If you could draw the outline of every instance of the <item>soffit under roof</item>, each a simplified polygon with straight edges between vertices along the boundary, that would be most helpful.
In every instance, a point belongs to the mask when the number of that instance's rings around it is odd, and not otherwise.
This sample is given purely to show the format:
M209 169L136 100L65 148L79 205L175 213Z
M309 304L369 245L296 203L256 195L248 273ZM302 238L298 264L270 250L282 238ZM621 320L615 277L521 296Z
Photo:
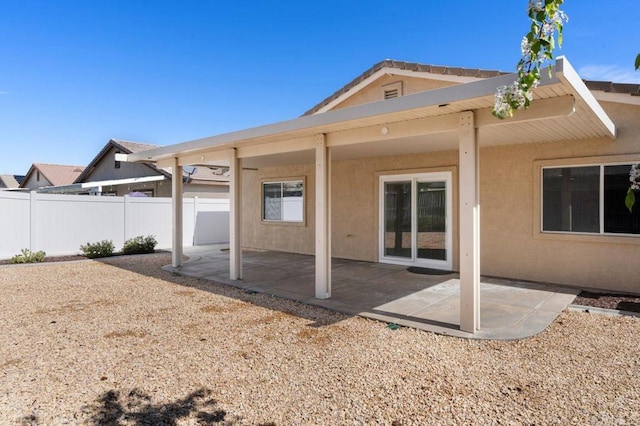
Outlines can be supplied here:
M291 120L155 149L130 156L130 161L161 161L175 157L192 159L199 154L219 152L220 159L224 159L229 149L248 147L280 141L302 139L325 133L328 139L343 132L401 123L412 123L430 117L446 120L457 116L460 112L473 110L487 113L493 106L495 89L499 86L510 83L514 79L514 75L504 75L488 79L434 90L299 118ZM550 79L543 70L543 82L533 93L536 100L549 99L551 103L571 95L575 101L575 111L572 115L524 122L495 119L495 124L478 128L478 135L481 146L542 142L552 142L564 140L615 137L615 127L565 58L559 58ZM422 151L441 150L451 144L451 149L457 149L457 129L453 127L445 131L436 132L426 127L419 139ZM394 140L392 134L387 137L380 137L370 141L373 147L377 144L394 144L400 153L404 150L412 152L415 139ZM450 133L449 137L440 135L436 138L433 133ZM350 150L335 148L336 154ZM350 151L355 155L355 148ZM283 155L296 156L289 153Z

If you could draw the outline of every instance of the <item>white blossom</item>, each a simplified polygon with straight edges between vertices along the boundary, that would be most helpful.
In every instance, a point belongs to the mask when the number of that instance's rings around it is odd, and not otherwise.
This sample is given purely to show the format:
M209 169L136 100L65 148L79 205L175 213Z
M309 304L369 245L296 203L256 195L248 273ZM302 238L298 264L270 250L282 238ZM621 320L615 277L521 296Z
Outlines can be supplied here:
M640 191L640 164L634 164L631 168L629 175L629 179L631 183L631 189L635 191Z
M551 18L552 21L555 25L555 23L562 24L568 22L569 20L568 16L562 11L561 10L557 10Z
M521 48L522 56L527 57L529 57L531 53L531 44L527 38L528 37L523 37L522 41L521 42Z
M542 26L541 33L542 31L543 36L548 37L552 36L554 32L556 29L555 24L552 22L544 22Z
M528 13L537 13L543 10L544 8L543 4L541 0L529 0L528 7Z
M513 110L521 109L526 106L527 102L532 100L532 93L530 90L526 91L521 88L519 81L514 81L513 83L507 86L502 86L497 89L494 98L494 112L502 117L511 116Z

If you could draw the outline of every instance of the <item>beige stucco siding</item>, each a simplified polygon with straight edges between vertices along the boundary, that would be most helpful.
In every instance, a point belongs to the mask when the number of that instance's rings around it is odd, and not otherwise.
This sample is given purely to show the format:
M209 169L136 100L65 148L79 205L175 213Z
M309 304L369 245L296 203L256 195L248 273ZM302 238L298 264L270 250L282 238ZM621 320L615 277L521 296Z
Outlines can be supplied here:
M341 258L370 261L378 261L379 176L390 175L409 172L416 173L451 171L453 176L454 211L452 217L457 218L456 188L457 183L457 151L450 151L411 155L372 158L359 160L339 161L332 164L332 255ZM246 171L243 175L243 245L250 247L313 254L315 237L315 176L312 164L305 165L267 168L256 171ZM284 180L305 177L305 198L306 222L302 224L263 222L261 218L261 183L266 180ZM457 226L454 226L454 267L457 267Z
M560 143L516 145L483 149L481 156L482 253L481 258L483 274L559 283L570 285L640 293L640 279L638 275L638 260L640 256L640 236L634 237L595 236L540 233L540 166L554 164L604 163L612 161L640 160L640 107L607 103L602 103L607 112L613 119L618 127L618 139L580 140Z
M606 110L618 126L618 139L578 140L559 143L523 144L495 147L483 147L480 154L481 202L481 273L488 275L639 293L638 262L640 258L640 237L591 236L540 233L540 167L550 161L571 165L582 162L606 162L611 160L638 161L640 154L640 107L603 103ZM445 151L412 155L337 161L332 164L332 250L335 257L378 262L379 176L402 173L421 173L433 171L451 171L453 176L453 240L454 269L458 269L457 197L458 151ZM250 247L314 254L315 182L313 164L245 171L243 183L243 245ZM306 222L302 224L268 224L261 221L261 182L266 179L286 178L305 177Z
M454 85L459 83L450 82L446 81L393 75L385 75L372 83L364 89L351 96L332 108L333 110L371 102L379 101L384 99L384 91L383 86L402 81L402 95L406 95Z
M246 247L277 250L291 252L310 254L314 254L315 224L315 178L313 164L273 168L266 168L258 170L244 170L242 184L242 244ZM304 193L305 215L305 223L283 223L265 222L261 221L262 209L262 182L266 180L271 181L298 179L303 177L305 181Z

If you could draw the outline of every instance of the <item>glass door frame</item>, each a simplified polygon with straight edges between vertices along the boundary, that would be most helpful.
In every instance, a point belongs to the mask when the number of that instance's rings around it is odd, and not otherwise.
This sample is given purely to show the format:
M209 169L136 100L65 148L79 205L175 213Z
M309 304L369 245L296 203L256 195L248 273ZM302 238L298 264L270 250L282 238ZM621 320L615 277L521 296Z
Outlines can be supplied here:
M449 170L442 172L436 172L390 175L383 175L379 177L379 262L393 264L425 267L444 270L452 270L453 245L452 236L453 215L452 188L452 174ZM445 240L446 260L426 259L418 257L418 221L417 182L445 182L446 200L446 213ZM385 255L385 182L411 181L411 258Z

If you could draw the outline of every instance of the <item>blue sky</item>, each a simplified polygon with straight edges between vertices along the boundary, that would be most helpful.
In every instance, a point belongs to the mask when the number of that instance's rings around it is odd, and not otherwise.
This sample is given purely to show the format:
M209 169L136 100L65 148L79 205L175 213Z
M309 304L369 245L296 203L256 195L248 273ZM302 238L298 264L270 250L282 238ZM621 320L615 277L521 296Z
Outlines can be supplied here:
M391 1L262 1L60 0L56 1L2 0L0 8L0 173L25 174L32 162L86 165L111 138L165 145L296 117L374 64L386 58L442 65L512 71L519 57L519 42L528 29L525 0ZM640 1L567 0L563 8L570 18L565 30L565 43L558 53L566 56L584 78L640 83L640 73L633 72L633 62L640 49L640 32L637 28Z

